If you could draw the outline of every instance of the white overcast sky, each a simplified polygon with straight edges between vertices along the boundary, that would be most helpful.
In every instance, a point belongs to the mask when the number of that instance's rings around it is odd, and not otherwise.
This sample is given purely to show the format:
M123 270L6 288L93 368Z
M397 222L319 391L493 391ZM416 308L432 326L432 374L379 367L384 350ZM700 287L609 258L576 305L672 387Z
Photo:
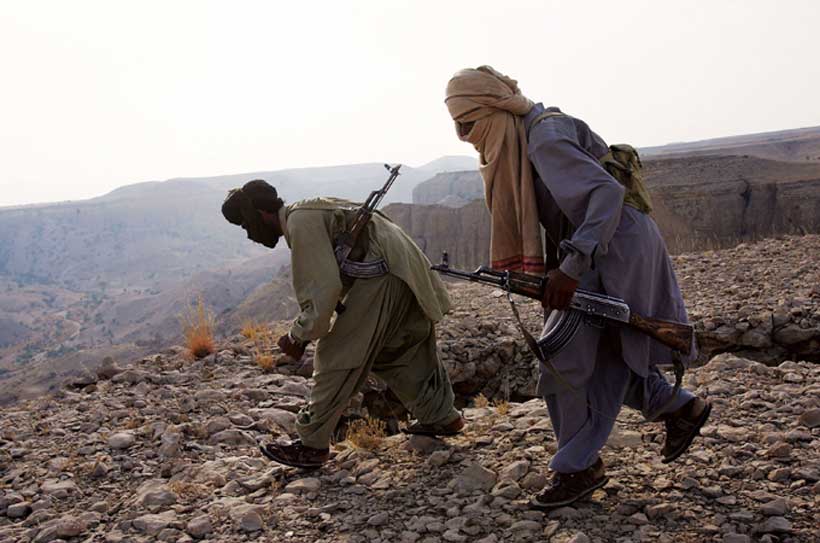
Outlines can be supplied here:
M820 1L743 1L739 0L518 2L514 1L234 1L0 0L0 205L88 198L132 182L299 167L378 161L419 165L446 154L475 154L471 147L457 140L443 102L444 85L455 70L488 63L518 80L524 94L587 120L606 140L648 145L820 124Z

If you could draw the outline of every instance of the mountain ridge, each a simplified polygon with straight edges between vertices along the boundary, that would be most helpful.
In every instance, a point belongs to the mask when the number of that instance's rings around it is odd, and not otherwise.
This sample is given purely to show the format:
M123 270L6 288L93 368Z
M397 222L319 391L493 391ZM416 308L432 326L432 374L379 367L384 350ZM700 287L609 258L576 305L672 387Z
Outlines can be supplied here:
M246 241L244 233L223 220L218 210L227 189L254 177L268 177L287 201L322 193L362 200L370 191L382 185L386 176L382 163L233 174L203 178L180 178L127 185L101 197L58 205L0 209L0 340L0 373L22 375L29 367L48 376L51 366L65 363L69 369L104 348L127 345L120 353L143 354L161 342L178 341L177 316L198 292L221 316L224 332L236 331L244 321L258 314L266 319L290 315L294 306L288 283L279 276L287 253L273 253ZM703 148L691 156L647 157L647 170L654 183L658 221L667 234L667 243L676 251L724 246L773 234L816 231L810 217L820 217L814 171L819 167L815 162L769 161L739 154L701 156ZM478 170L439 174L440 178L464 176L463 185L454 196L450 187L435 200L451 207L423 206L386 201L385 211L412 236L435 262L443 249L449 249L453 265L474 266L486 261L489 224ZM443 157L416 168L407 167L393 189L407 199L437 173L425 170L475 163L474 157ZM787 131L777 137L792 137L795 133ZM40 381L48 388L49 378Z

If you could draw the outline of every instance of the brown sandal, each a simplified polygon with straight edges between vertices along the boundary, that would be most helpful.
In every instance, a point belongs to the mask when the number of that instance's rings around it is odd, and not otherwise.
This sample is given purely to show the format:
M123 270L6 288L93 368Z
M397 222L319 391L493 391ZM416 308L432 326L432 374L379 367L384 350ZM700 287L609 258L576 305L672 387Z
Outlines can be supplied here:
M262 454L271 460L286 465L299 468L310 469L316 469L322 466L329 458L329 449L316 449L302 445L300 441L297 440L289 444L283 445L272 443L267 444L260 447Z
M460 415L448 424L425 424L418 422L412 424L406 428L401 431L406 434L430 436L430 437L445 436L452 436L460 434L465 425L464 419Z
M662 450L663 458L662 463L669 463L675 460L687 451L696 436L700 435L700 430L707 420L711 412L712 406L710 402L699 398L695 398L675 413L670 415L665 422L667 432L665 444ZM703 402L703 409L696 415L692 413L693 409L698 401Z

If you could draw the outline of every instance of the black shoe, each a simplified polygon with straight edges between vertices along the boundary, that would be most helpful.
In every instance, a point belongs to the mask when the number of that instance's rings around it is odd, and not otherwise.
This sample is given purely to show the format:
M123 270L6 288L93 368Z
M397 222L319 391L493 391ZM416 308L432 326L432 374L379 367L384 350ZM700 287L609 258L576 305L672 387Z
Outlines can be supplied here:
M589 495L597 489L603 487L609 480L605 475L603 461L599 458L592 466L579 472L571 473L562 473L556 472L549 487L545 491L531 499L530 506L535 509L548 510L569 505Z
M712 406L709 402L695 397L682 407L665 418L665 422L667 434L664 446L662 450L663 463L670 463L682 455L688 449L695 437L699 436L701 427L705 424L711 412Z
M269 459L288 466L307 469L316 469L322 466L330 457L329 449L319 449L308 447L303 445L297 440L289 444L283 445L271 443L260 447L262 453Z

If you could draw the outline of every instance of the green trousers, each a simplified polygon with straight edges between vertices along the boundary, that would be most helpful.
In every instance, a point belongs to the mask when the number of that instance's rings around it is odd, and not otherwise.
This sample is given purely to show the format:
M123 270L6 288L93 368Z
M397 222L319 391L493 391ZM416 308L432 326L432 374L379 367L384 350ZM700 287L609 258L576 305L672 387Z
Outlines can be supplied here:
M454 396L448 376L437 355L434 325L421 310L411 290L402 280L388 274L374 279L357 279L344 301L346 309L336 320L329 334L318 341L314 361L314 384L309 404L298 414L296 428L303 444L315 448L328 448L332 434L351 397L360 389L371 371L383 380L404 405L420 422L428 424L447 423L459 416L453 405Z

